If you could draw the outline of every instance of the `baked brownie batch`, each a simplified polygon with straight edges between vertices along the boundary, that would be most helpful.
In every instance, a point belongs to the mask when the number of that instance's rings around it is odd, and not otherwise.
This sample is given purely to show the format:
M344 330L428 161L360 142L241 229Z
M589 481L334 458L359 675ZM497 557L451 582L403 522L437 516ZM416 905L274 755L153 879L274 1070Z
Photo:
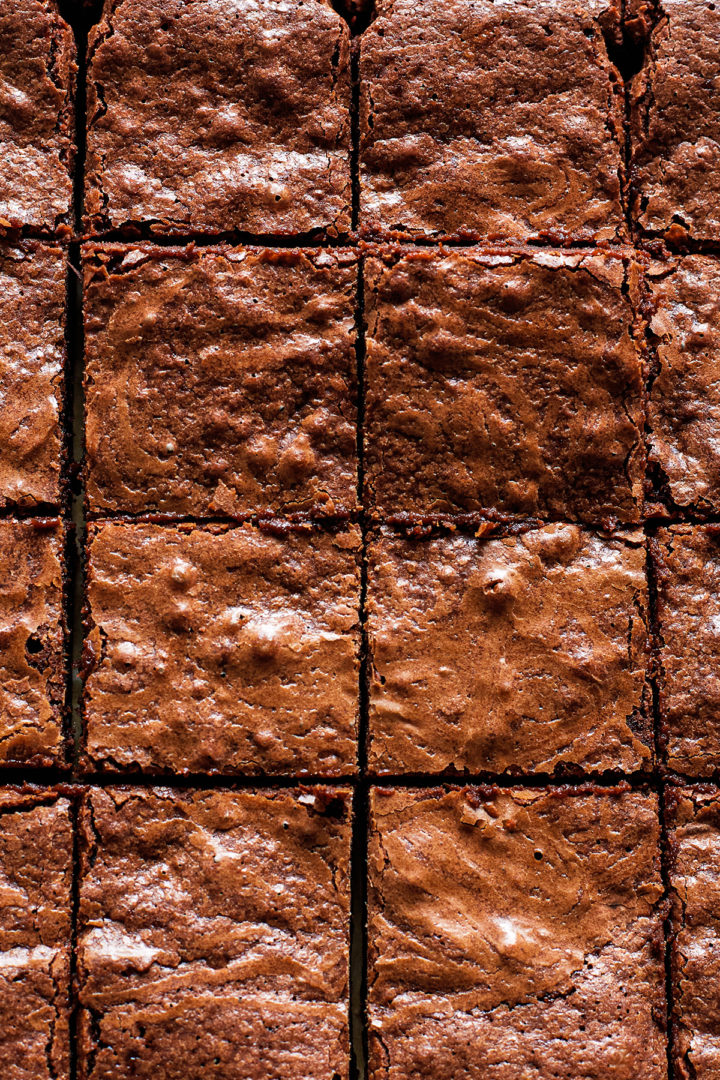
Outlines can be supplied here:
M131 0L0 0L0 1064L9 1080L350 1080L720 1080L720 3L690 0L351 0Z

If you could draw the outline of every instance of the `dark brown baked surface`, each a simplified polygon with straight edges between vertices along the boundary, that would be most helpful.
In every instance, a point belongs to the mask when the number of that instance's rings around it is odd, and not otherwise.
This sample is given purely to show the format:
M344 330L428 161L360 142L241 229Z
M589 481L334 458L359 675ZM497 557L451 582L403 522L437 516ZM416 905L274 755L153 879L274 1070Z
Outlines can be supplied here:
M64 251L55 245L35 244L28 241L16 246L0 245L0 506L32 508L41 504L58 504L61 496L60 472L63 435L61 425L64 391L66 282L66 261Z
M13 1080L69 1080L69 1048L72 835L70 803L49 790L0 788L0 1062L7 1077Z
M78 953L80 1016L79 1076L84 1080L124 1077L199 1080L216 1074L226 1080L260 1076L267 1080L327 1080L348 1076L348 996L350 812L348 791L322 788L276 792L183 791L113 788L87 791L81 813L81 872Z
M614 789L484 789L372 790L371 797L369 924L369 993L370 1075L373 1080L403 1080L431 1074L439 1080L512 1080L553 1077L563 1080L661 1080L666 1076L665 1015L658 807L655 795Z
M349 31L327 0L265 0L260 4L245 0L222 5L209 0L108 0L100 24L92 30L89 45L86 228L91 231L144 224L157 233L222 232L235 229L255 233L302 233L321 228L345 232L351 223Z
M58 521L35 523L4 520L0 522L0 765L34 766L63 764L65 751L63 724L66 662L64 657L63 608L63 560L64 532Z
M74 33L60 16L55 0L7 0L0 9L0 227L18 229L28 226L47 231L69 226L72 192L71 172L75 152L73 130L73 96L76 70Z
M390 517L493 511L504 514L587 521L635 522L640 518L644 461L641 428L643 421L643 365L633 333L637 269L630 258L614 253L487 252L472 249L461 252L421 252L370 259L366 269L367 368L366 451L368 496L380 515Z
M620 5L612 0L526 0L499 4L489 0L379 0L377 18L361 38L361 167L360 222L371 230L400 230L413 234L451 234L466 231L483 236L525 240L532 236L580 240L624 237L625 228L620 195L623 176L622 83L607 54L603 33L617 37Z
M355 508L357 479L354 326L357 257L352 252L319 250L177 249L87 246L85 250L86 312L87 493L90 512L142 512L161 510L191 515L238 514L259 510L340 514Z
M89 634L86 646L89 672L85 696L86 759L92 766L199 772L209 771L330 775L356 771L359 659L360 533L356 527L334 534L292 530L276 535L250 527L196 526L166 527L107 523L90 528L88 595Z
M650 651L645 543L639 531L602 537L569 525L553 525L516 535L485 540L458 534L411 541L385 531L369 545L367 618L370 656L369 764L374 771L394 773L447 770L549 772L556 770L649 769L653 760L648 665Z

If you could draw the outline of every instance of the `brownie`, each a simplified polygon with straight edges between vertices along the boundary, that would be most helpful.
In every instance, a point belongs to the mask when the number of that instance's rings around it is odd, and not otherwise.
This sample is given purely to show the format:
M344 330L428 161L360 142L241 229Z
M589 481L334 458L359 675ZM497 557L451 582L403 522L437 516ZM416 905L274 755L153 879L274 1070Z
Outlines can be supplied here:
M571 525L552 525L517 535L485 539L458 534L411 540L384 531L369 545L367 602L370 670L369 762L375 772L439 772L449 769L483 772L617 769L629 771L651 767L653 737L647 672L650 650L645 542L640 531L603 537Z
M643 432L643 360L634 336L638 268L629 256L617 253L468 251L423 251L369 259L366 272L367 365L366 479L369 499L384 517L422 516L470 512L603 522L635 522L640 516L644 466Z
M105 523L91 527L87 592L90 632L86 647L88 673L85 692L86 764L108 768L136 767L143 770L260 772L294 774L341 774L355 771L359 666L360 532L355 528L333 534L292 530L277 535L249 527Z
M64 655L63 570L64 529L55 519L32 522L0 521L0 765L43 765L62 764L64 759L63 720L66 676Z
M717 168L718 146L720 139L720 7L707 0L662 0L644 66L632 84L631 132L634 216L643 230L668 234L674 239L718 240L720 236L720 181Z
M679 1080L715 1080L720 1074L720 862L720 793L714 789L688 786L669 789L667 822L670 859L670 878L673 898L671 956L673 984L673 1043L675 1075Z
M66 265L63 251L57 246L24 242L17 246L0 246L0 506L18 506L34 508L42 504L58 505L61 497L60 470L63 438L60 420L62 412L65 350L64 324L66 291Z
M18 229L28 226L45 231L68 231L71 218L72 186L71 170L74 158L74 130L73 99L76 71L74 38L71 30L60 16L56 0L5 0L0 9L0 84L2 88L0 111L0 228Z
M86 246L85 250L86 310L87 491L89 511L140 512L158 510L191 515L237 515L259 510L343 514L355 508L357 500L356 408L356 361L354 349L354 313L357 267L354 253L339 251L306 251Z
M0 1065L9 1080L70 1080L69 1050L72 844L71 808L68 801L51 790L1 788L0 795Z
M106 0L102 21L91 31L88 55L88 99L86 228L92 231L129 228L147 222L156 233L177 234L199 231L216 234L235 229L258 233L299 233L321 228L342 232L351 225L349 29L327 0L238 0L220 4L212 0Z
M350 798L345 790L208 791L113 788L88 790L81 813L81 870L77 958L79 993L79 1080L147 1080L202 1080L213 1075L226 1080L342 1080L348 1076L348 993Z
M664 1080L666 1074L664 969L658 811L656 795L636 791L589 787L581 789L476 789L372 790L369 862L369 1076L374 1080L432 1076L440 1080L608 1080Z
M470 234L510 238L544 237L557 241L625 237L621 190L624 180L622 79L609 58L603 34L618 38L620 3L613 0L519 0L510 3L478 0L378 0L376 19L361 39L360 72L361 79L360 220L372 231L402 230L411 234Z
M720 768L720 530L717 526L699 527L681 525L659 530L653 545L658 587L657 614L660 642L661 675L659 693L663 740L667 745L667 763L677 771L696 776L708 776Z

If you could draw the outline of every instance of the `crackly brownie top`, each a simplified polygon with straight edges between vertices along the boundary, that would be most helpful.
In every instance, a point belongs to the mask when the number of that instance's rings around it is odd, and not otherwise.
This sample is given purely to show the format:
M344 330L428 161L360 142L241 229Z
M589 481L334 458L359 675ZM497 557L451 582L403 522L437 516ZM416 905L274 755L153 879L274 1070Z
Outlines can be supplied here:
M349 32L346 24L326 0L241 0L220 4L210 0L107 0L102 20L90 35L88 85L88 150L86 220L89 229L116 228L139 221L152 222L154 230L169 233L239 229L256 233L298 233L321 227L346 230L350 222Z
M717 240L720 236L720 183L717 166L720 137L720 6L706 0L662 0L646 63L633 85L632 129L634 210L641 225L648 230L688 235L699 240Z
M358 672L360 534L356 528L334 534L291 530L278 536L251 528L104 524L91 529L88 584L90 633L86 648L92 670L87 681L85 708L88 757L97 765L197 771L207 770L329 774L355 771Z
M717 988L720 983L720 806L719 792L699 787L669 788L668 833L671 869L670 874L673 899L673 998L675 1019L674 1042L677 1075L702 1080L713 1080L720 1072L720 1041L718 1022L720 1015L720 999Z
M612 0L519 0L500 4L489 0L380 0L377 19L361 38L361 225L368 227L444 234L467 230L483 235L518 238L540 235L556 239L617 238L625 233L620 197L622 165L622 81L608 57L602 33L617 37L620 5Z
M0 764L48 765L61 763L63 756L62 720L65 683L63 651L62 579L63 535L59 523L50 521L36 525L31 522L0 521Z
M72 850L70 810L68 801L41 789L14 790L0 788L0 1063L14 1080L66 1080L69 1074L68 1039Z
M717 527L694 527L687 525L660 530L654 547L657 567L658 591L657 607L661 642L661 659L660 702L664 735L667 740L669 764L678 771L699 776L712 774L720 765L720 532Z
M371 658L370 711L370 765L374 769L393 773L455 769L501 772L511 767L540 772L560 767L591 770L647 768L652 761L647 674L649 651L645 544L639 531L602 537L569 525L552 525L518 535L486 540L460 535L410 540L384 532L369 548L368 627Z
M347 1076L350 800L348 791L316 788L303 791L180 791L117 788L87 792L82 813L82 859L78 951L81 1016L80 1074L95 1078L122 1075L205 1076L215 1071L231 1080L254 1075L327 1079L334 1073Z
M366 273L367 363L367 479L369 494L382 514L393 516L492 510L507 514L578 520L639 520L643 476L642 423L643 369L633 335L636 265L620 255L574 253L494 254L470 250L462 253L418 253L369 261Z
M402 1078L432 1073L443 1080L477 1074L477 1062L483 1062L482 1075L497 1080L524 1076L658 1078L664 1077L662 926L656 907L662 897L656 796L622 789L488 789L373 790L371 797L370 884L369 906L371 1076Z
M0 7L0 226L22 227L27 226L50 230L67 222L71 206L72 184L70 172L74 151L71 133L73 125L72 100L75 72L75 48L72 31L59 15L55 0L11 0Z
M87 247L85 251L86 283L86 367L88 494L90 511L143 511L156 509L191 514L232 514L254 510L344 512L356 505L356 464L354 319L356 258L349 252L209 249L180 251L145 247Z
M66 268L62 250L57 247L26 242L16 247L0 246L0 453L0 504L31 506L44 503L57 504L60 498L60 467L62 436L60 421L63 392L64 329Z

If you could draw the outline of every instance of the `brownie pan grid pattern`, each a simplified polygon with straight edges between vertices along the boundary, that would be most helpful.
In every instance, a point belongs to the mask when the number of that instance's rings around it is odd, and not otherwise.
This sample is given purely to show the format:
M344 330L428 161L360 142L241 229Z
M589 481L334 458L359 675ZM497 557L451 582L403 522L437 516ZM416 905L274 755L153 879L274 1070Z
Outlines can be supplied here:
M47 3L40 35L55 34L49 84L57 117L48 146L56 180L35 219L11 155L1 182L20 191L4 221L6 337L32 343L37 361L21 412L34 426L16 454L18 389L7 379L7 473L1 464L0 546L8 571L0 852L5 897L0 1054L17 1077L387 1077L720 1077L715 981L719 748L714 666L720 550L714 417L718 241L714 216L712 105L694 142L682 125L715 66L720 24L707 3L529 4L386 4L314 16L296 6L299 66L284 66L287 12L268 3L262 45L219 5L145 5L113 0L101 11L65 3L77 58ZM165 92L174 32L186 49L178 77L203 130L191 170L178 169L188 113ZM229 41L258 81L240 109L216 107L242 95ZM250 148L228 184L228 150L237 138ZM535 83L517 93L526 58L541 57ZM211 80L200 55L207 40L217 50ZM121 150L139 132L131 161Z

